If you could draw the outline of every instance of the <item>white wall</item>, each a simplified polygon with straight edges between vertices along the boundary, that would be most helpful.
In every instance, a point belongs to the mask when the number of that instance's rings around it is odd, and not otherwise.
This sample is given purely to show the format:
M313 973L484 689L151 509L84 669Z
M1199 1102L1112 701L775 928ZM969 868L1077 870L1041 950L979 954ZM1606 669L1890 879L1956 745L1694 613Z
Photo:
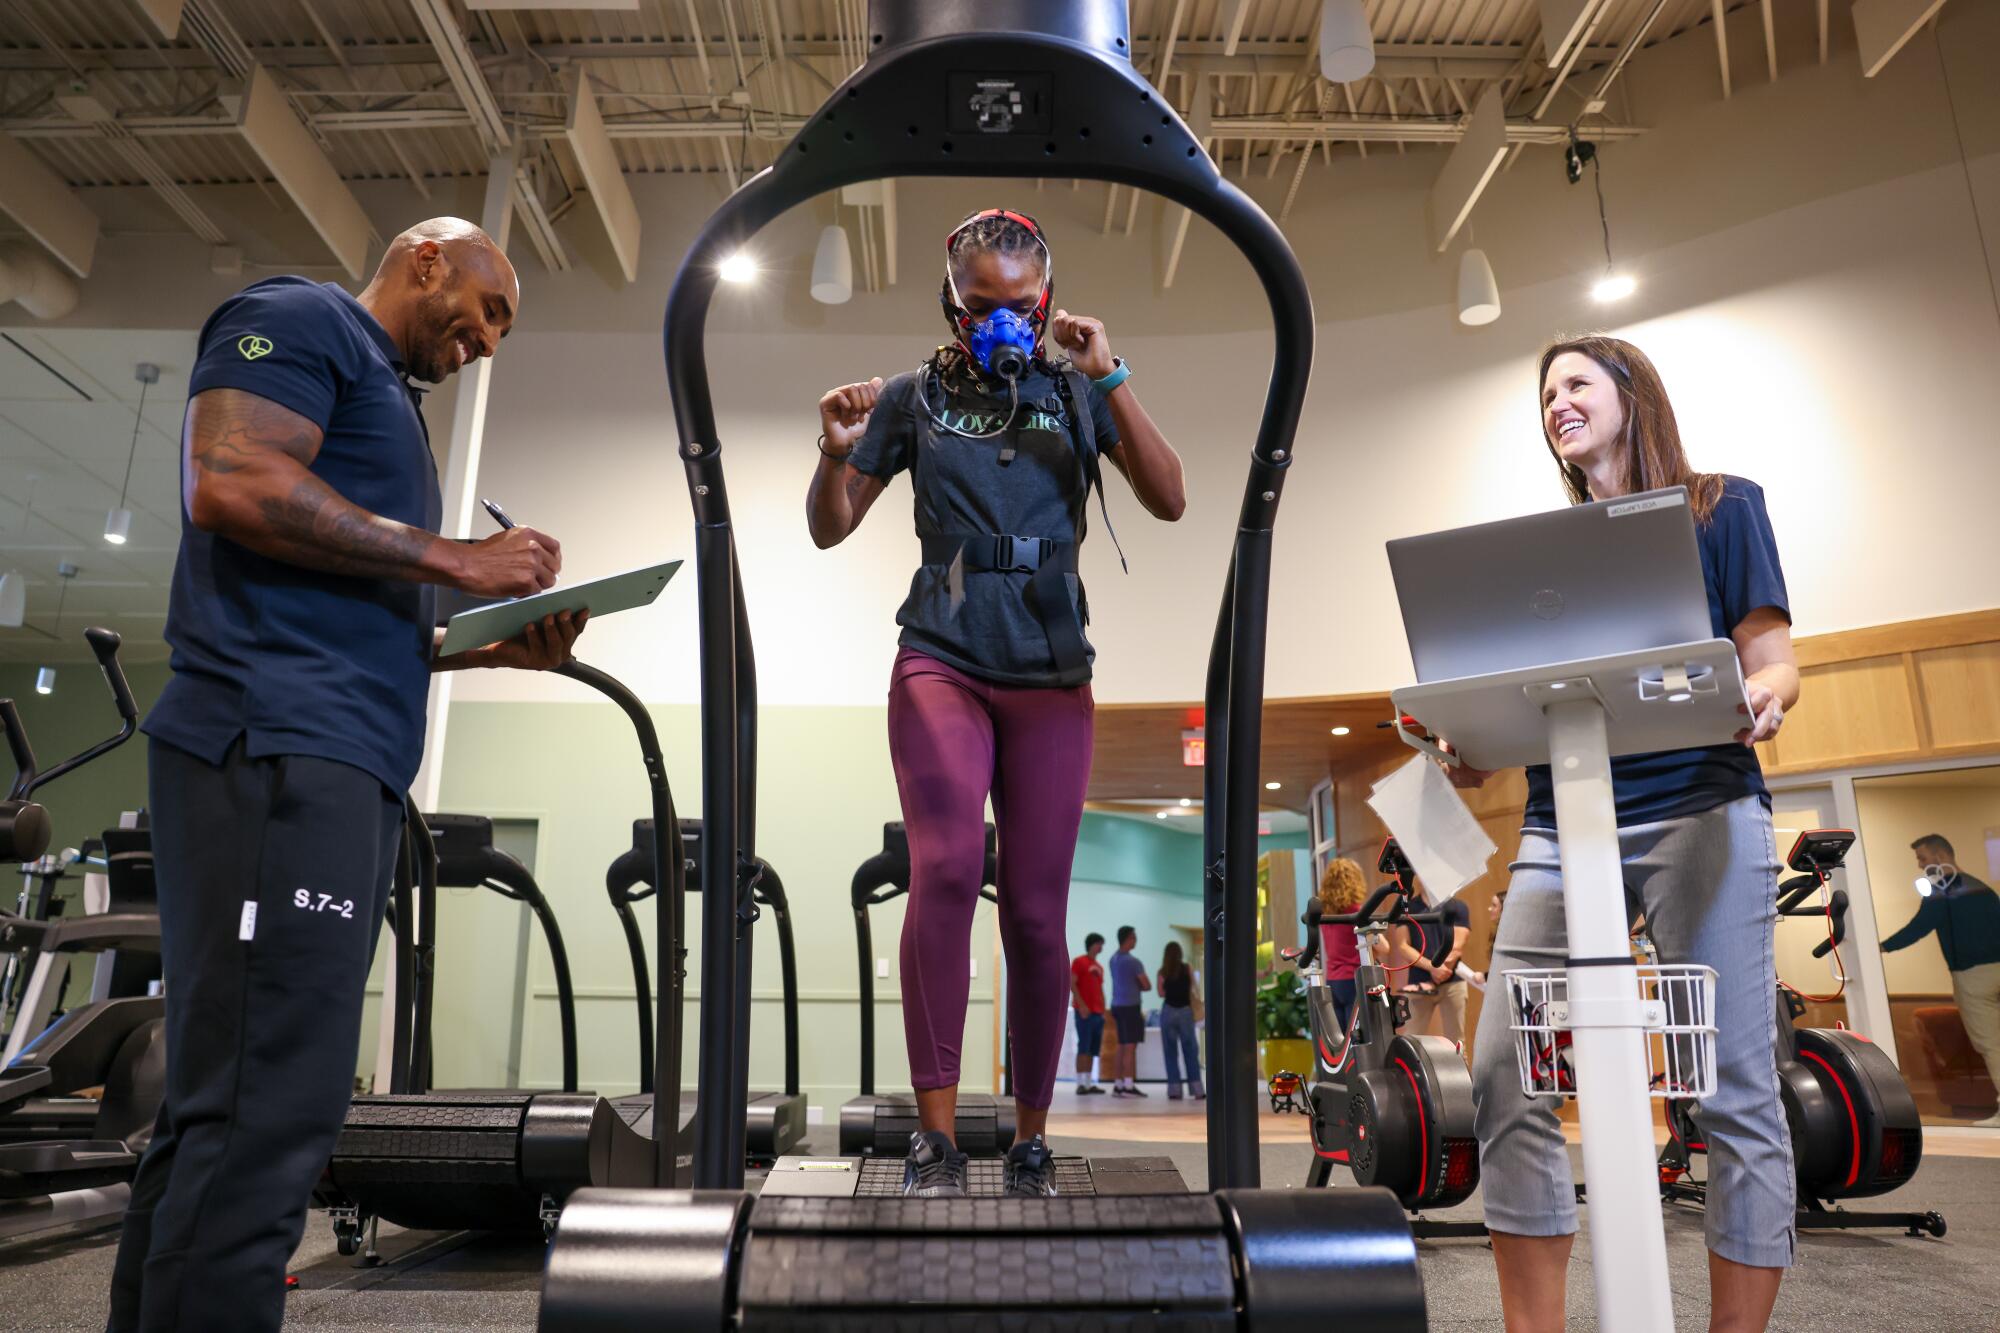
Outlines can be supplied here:
M2000 91L1983 75L2000 56L2000 6L1966 4L1942 12L1953 98L1946 100L1938 45L1924 33L1875 80L1861 80L1843 23L1829 64L1815 64L1808 7L1781 7L1782 77L1740 73L1734 98L1720 99L1709 35L1699 30L1633 59L1621 90L1648 134L1603 148L1614 246L1643 282L1638 297L1609 313L1582 296L1601 259L1591 186L1563 184L1552 148L1527 151L1481 201L1475 225L1501 279L1505 315L1485 330L1461 329L1450 314L1456 255L1434 256L1424 238L1424 198L1442 158L1423 149L1315 164L1286 228L1311 283L1320 319L1316 371L1278 526L1268 693L1279 696L1380 689L1410 675L1382 543L1394 536L1555 506L1562 498L1538 435L1531 365L1547 336L1610 319L1661 363L1696 465L1750 475L1768 487L1801 633L2000 605L2000 532L1988 519L2000 478L1999 320L1988 262L2000 267ZM1204 225L1192 228L1175 288L1157 288L1157 241L1173 220L1163 205L1143 208L1135 235L1101 237L1102 185L902 181L902 283L834 310L805 298L804 275L825 204L796 211L759 239L767 282L718 299L709 350L765 698L769 703L879 703L892 653L892 618L916 556L901 482L858 536L828 554L808 544L802 513L819 392L836 382L913 366L940 334L934 296L937 236L968 207L1002 197L1034 208L1055 235L1059 301L1106 317L1140 395L1188 459L1191 508L1174 527L1148 520L1114 479L1113 515L1133 568L1124 578L1101 530L1086 548L1103 701L1197 698L1271 345L1247 267ZM563 219L579 268L558 277L525 260L523 320L497 365L481 490L564 539L570 578L690 552L690 521L658 350L659 305L684 246L722 187L702 178L637 179L647 224L640 282L609 277L587 208ZM220 282L159 236L115 235L72 323L200 321ZM650 611L593 627L587 655L663 703L695 698L692 574ZM536 681L482 672L456 684L466 701L542 697ZM394 186L361 190L386 234L419 208ZM1243 185L1275 210L1289 174L1256 168ZM232 217L256 212L254 190L228 197ZM1989 234L1981 241L1969 191L1977 191ZM1961 167L1953 112L1972 159Z

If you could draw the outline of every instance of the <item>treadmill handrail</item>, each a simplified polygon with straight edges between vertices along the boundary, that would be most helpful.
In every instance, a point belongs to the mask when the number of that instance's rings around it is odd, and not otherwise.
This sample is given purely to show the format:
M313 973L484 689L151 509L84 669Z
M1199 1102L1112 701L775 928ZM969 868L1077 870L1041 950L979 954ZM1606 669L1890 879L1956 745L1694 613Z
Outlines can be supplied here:
M1260 743L1272 530L1312 365L1312 304L1296 258L1272 218L1222 176L1191 131L1132 65L1120 0L1019 0L985 7L981 23L970 23L964 4L871 5L869 55L779 152L775 161L718 206L684 257L662 321L667 380L696 524L708 906L703 964L700 1064L706 1089L729 1077L732 1106L742 1099L734 975L745 936L723 913L738 887L731 871L741 853L754 854L755 681L703 337L723 260L786 210L852 183L910 175L1097 179L1149 189L1214 224L1246 258L1263 287L1273 315L1275 358L1253 449L1209 672L1204 865L1219 1057L1211 1067L1211 1188L1254 1185L1259 1178L1253 1002ZM964 70L1013 72L1063 88L1047 112L1047 133L1014 132L1011 121L964 131L938 125L947 111L949 76ZM696 1156L696 1187L740 1187L742 1162L731 1160L726 1127L708 1116ZM1007 30L997 31L991 10L1006 9Z
M654 1186L668 1189L676 1183L679 1147L678 1107L682 1080L682 1014L686 952L684 936L685 861L678 848L678 821L656 728L648 710L632 691L607 673L574 660L557 672L598 691L618 706L632 724L647 773L653 821L651 845L656 887L663 878L670 891L655 893L657 1005L661 1022L653 1023L654 1005L641 1017L642 1067L646 1089L655 1092L654 1139ZM641 995L645 992L643 944L626 903L618 906ZM654 1089L655 1069L665 1081L664 1089Z
M0 950L34 949L43 952L91 952L124 947L159 949L160 921L155 913L109 913L74 917L62 916L39 920L0 911Z

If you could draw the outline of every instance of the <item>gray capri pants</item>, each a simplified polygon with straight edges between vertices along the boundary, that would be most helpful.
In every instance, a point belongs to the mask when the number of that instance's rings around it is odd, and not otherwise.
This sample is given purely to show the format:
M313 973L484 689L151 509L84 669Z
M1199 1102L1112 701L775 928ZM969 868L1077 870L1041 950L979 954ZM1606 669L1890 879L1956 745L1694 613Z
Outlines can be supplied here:
M1619 829L1629 912L1643 914L1662 963L1702 963L1717 971L1717 1090L1693 1114L1707 1141L1710 1186L1705 1214L1706 1246L1728 1260L1755 1267L1790 1267L1794 1254L1796 1194L1792 1151L1776 1073L1774 929L1777 863L1771 817L1763 798L1752 794L1697 814ZM1495 980L1480 1014L1473 1070L1485 1220L1491 1229L1528 1236L1569 1235L1577 1230L1577 1206L1555 1100L1523 1094L1502 975L1511 969L1561 967L1567 950L1557 838L1551 830L1524 829L1488 974Z

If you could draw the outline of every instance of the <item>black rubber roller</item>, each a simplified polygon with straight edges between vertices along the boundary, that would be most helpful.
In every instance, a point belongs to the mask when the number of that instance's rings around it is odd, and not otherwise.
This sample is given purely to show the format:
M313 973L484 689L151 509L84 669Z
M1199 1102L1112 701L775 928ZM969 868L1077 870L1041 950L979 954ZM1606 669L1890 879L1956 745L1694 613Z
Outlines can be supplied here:
M550 1251L538 1328L548 1333L704 1328L916 1333L920 1330L1286 1329L1335 1309L1349 1326L1394 1333L1417 1333L1427 1325L1414 1244L1402 1208L1387 1191L1355 1189L1154 1196L936 1200L768 1197L716 1192L583 1191L565 1210Z

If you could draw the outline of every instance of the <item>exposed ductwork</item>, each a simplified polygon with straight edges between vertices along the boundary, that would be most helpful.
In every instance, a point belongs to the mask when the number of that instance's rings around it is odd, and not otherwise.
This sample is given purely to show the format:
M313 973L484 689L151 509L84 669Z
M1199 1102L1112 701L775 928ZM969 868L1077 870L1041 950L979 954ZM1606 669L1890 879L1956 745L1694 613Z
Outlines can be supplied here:
M0 242L0 305L13 300L39 319L54 320L68 315L78 304L80 293L75 279L35 246L20 242Z

